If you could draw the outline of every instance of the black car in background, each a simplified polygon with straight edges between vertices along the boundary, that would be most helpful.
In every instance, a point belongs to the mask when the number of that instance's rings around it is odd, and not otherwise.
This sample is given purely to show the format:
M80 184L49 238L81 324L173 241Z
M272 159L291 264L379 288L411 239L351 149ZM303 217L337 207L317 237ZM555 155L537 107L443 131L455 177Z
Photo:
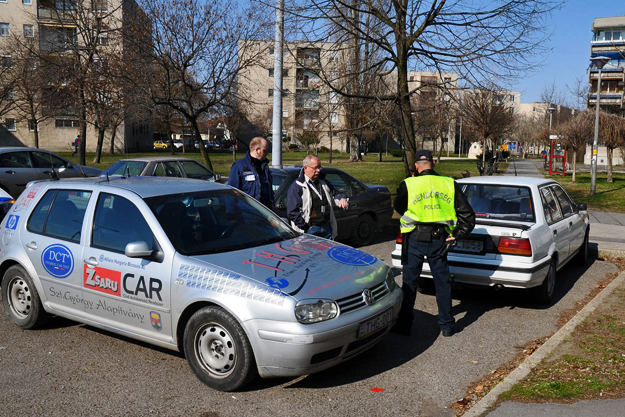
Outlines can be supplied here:
M31 181L46 179L51 178L53 168L58 178L84 177L98 177L102 171L93 167L81 166L69 161L58 155L46 150L36 148L14 147L8 147L6 148L0 148L0 188L9 193L13 198L17 198L25 188L27 183Z
M334 209L338 227L338 233L337 240L344 240L349 239L353 245L358 246L366 245L370 243L376 230L390 220L393 214L393 210L390 193L387 187L380 185L365 184L339 169L323 167L322 172L326 174L325 180L340 192L344 193L349 199L349 209L345 210L337 208ZM286 167L282 169L270 168L273 179L273 188L275 195L275 203L274 212L286 219L286 200L288 190L301 171L301 167Z

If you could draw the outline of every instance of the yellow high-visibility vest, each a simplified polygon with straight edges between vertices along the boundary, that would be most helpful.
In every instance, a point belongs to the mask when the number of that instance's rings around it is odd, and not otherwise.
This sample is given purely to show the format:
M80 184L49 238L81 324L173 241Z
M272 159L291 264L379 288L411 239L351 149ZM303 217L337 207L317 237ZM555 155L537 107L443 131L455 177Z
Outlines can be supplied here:
M408 199L407 209L400 221L401 233L409 233L416 227L417 223L436 223L445 225L449 233L455 229L457 224L457 217L455 209L455 193L454 180L448 177L433 175L425 175L423 176L411 177L404 180L407 189Z

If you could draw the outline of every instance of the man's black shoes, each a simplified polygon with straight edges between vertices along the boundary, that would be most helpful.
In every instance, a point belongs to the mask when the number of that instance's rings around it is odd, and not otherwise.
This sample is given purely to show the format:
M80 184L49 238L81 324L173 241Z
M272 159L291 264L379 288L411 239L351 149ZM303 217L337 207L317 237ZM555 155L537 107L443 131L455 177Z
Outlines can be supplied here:
M411 329L411 325L406 325L398 323L397 323L391 328L391 332L404 336L410 336Z
M441 332L444 337L450 337L454 334L453 329L442 329Z

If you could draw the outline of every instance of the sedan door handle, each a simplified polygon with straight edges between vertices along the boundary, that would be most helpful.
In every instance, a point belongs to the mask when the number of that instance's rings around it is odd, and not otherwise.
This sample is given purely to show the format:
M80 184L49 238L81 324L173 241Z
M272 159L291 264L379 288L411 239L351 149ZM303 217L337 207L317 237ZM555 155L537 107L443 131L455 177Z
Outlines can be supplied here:
M34 241L27 244L26 245L27 248L31 250L35 250L39 247L38 246Z
M15 174L17 173L13 170L8 170L6 171L5 172L5 173L10 174Z
M99 264L95 258L93 257L88 258L90 259L85 259L84 262L85 263L91 267L95 267Z
M573 226L573 222L571 220L569 223L570 228L571 227Z
M554 230L553 233L554 236L557 236L558 232L557 230Z

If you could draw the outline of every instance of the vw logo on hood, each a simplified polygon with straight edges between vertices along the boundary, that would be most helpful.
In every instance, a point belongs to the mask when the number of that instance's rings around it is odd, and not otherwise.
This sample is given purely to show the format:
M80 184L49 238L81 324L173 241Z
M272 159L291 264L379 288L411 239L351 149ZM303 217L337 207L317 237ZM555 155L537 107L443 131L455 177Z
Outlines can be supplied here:
M369 289L364 289L362 293L362 298L366 305L372 305L374 302L374 297L372 293Z

